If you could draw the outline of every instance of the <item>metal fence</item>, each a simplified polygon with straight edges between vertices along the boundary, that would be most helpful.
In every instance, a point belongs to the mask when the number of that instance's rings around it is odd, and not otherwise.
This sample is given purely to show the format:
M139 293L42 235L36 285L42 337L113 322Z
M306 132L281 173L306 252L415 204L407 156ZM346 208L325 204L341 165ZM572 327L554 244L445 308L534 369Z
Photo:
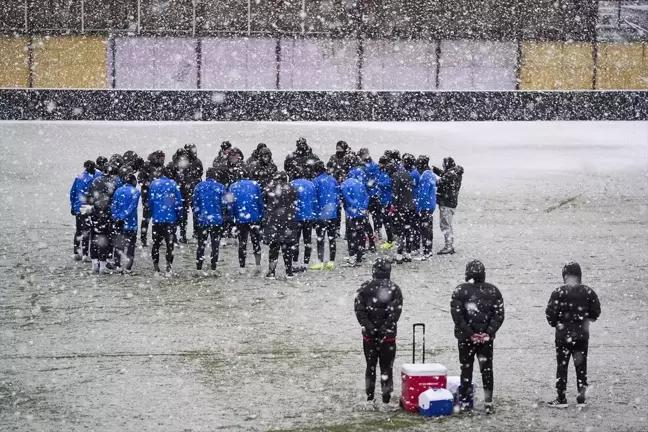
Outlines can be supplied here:
M5 0L0 7L0 31L20 33L63 33L122 32L138 34L181 34L194 36L222 34L245 35L323 35L334 37L464 39L593 41L596 36L596 24L599 13L598 0L100 0Z

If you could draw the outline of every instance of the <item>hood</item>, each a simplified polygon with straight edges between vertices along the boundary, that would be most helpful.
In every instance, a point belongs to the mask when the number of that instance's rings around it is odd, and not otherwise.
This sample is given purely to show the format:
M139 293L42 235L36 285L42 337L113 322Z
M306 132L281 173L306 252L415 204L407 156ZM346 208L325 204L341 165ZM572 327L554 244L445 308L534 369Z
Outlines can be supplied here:
M567 276L573 276L577 278L578 279L578 283L581 283L582 276L582 272L581 268L579 264L575 262L570 262L565 265L562 270L562 274L563 280L565 280Z
M468 283L471 279L476 283L485 282L486 273L484 264L477 260L473 260L467 264L465 272L465 279Z
M448 157L443 159L443 167L444 171L447 170L454 168L457 165L452 157Z
M389 280L391 275L391 262L384 258L378 258L374 263L372 269L372 275L374 279L385 279Z
M363 172L361 168L357 167L354 167L350 169L348 174L349 178L354 178L358 180L361 180L363 175Z

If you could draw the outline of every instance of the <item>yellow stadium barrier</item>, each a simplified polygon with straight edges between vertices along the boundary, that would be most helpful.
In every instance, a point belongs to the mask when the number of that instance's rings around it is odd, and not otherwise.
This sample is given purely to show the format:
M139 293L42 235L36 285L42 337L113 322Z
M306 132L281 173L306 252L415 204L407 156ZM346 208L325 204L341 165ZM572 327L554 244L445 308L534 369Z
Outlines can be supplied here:
M0 37L0 87L19 88L29 86L29 79L28 50L29 38L21 37Z
M106 50L106 39L101 37L73 36L62 36L58 37L34 37L34 62L33 67L34 87L43 88L106 88L107 59Z
M522 61L520 73L520 90L569 90L592 89L593 67L593 52L591 44L577 43L558 43L528 42L523 44L522 55Z
M597 76L597 89L648 89L648 51L647 44L643 43L627 44L600 44L598 49Z

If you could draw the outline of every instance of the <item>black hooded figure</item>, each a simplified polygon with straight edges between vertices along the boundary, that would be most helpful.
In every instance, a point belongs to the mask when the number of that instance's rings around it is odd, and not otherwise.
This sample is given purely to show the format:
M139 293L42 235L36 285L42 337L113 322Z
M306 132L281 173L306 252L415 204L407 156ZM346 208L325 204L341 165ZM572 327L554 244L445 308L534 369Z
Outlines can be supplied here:
M600 317L601 307L597 294L590 288L582 283L582 271L579 264L573 262L563 266L562 275L564 284L552 292L546 311L547 320L551 326L555 328L555 341L557 360L556 387L558 395L557 399L547 404L556 408L564 408L568 406L566 395L569 360L572 356L576 372L578 393L577 402L579 406L584 406L586 402L587 378L587 364L590 323L595 321Z
M382 399L383 403L389 403L393 389L393 365L396 353L397 324L402 311L403 300L401 288L390 280L391 272L391 264L389 260L382 258L378 258L373 266L372 280L364 283L358 291L354 304L355 315L362 329L363 347L366 362L365 383L367 400L372 401L374 397L377 364L380 364Z
M433 166L433 171L439 178L437 184L437 204L440 214L440 227L445 239L445 247L437 253L441 255L455 253L454 246L454 238L453 221L456 208L458 204L458 197L462 182L462 178L464 171L462 167L457 165L452 157L448 157L443 159L443 170Z
M125 165L131 167L134 173L137 173L141 169L144 164L144 161L135 151L129 150L124 153L122 157Z
M108 272L107 260L112 256L112 236L113 232L111 207L113 195L116 189L115 181L119 173L119 169L115 166L108 166L105 173L94 180L87 192L85 201L88 205L92 206L89 213L90 217L91 233L90 254L93 272L102 274Z
M148 202L150 185L155 180L161 177L161 174L164 167L165 159L165 153L161 149L148 155L147 160L142 166L139 171L137 179L141 189L141 198L143 211L140 232L142 246L147 247L147 235L151 218L151 214Z
M287 278L293 278L293 269L292 264L293 258L292 249L294 245L297 231L296 210L297 192L294 187L290 184L288 176L285 172L279 172L274 176L273 181L263 190L264 196L265 215L264 226L264 242L269 245L269 271L266 277L274 280L280 249L283 256Z
M249 158L247 159L246 164L251 165L259 161L260 157L260 153L262 149L268 148L266 144L264 143L259 143L256 149L252 151L252 152Z
M272 158L272 153L270 149L266 147L260 149L255 161L249 164L248 169L251 179L256 181L264 189L272 180L278 169Z
M304 178L311 180L314 178L314 172L313 168L315 163L320 160L318 156L314 154L311 148L307 143L306 138L299 138L296 143L296 150L287 156L284 163L284 170L288 175L291 180L297 179L300 173L297 169L301 167Z
M348 171L350 168L345 162L345 157L351 150L348 144L344 141L338 141L336 145L336 150L335 154L331 156L327 164L327 169L330 175L331 175L339 182L337 183L342 183L347 177Z
M108 159L107 158L103 156L99 156L96 160L95 165L96 165L96 169L102 173L103 174L107 174Z
M398 248L396 258L397 265L405 262L412 262L411 255L414 237L413 233L416 209L414 198L414 180L408 171L393 164L388 164L386 169L392 180L392 216L398 237Z
M465 283L459 285L453 292L450 307L455 327L454 332L458 342L461 379L460 407L462 411L469 411L472 398L472 382L474 358L477 356L482 377L486 412L489 414L493 412L492 400L494 384L493 371L493 343L497 332L500 328L504 321L505 315L503 298L498 288L494 285L485 282L486 274L484 265L478 259L467 263L465 274Z

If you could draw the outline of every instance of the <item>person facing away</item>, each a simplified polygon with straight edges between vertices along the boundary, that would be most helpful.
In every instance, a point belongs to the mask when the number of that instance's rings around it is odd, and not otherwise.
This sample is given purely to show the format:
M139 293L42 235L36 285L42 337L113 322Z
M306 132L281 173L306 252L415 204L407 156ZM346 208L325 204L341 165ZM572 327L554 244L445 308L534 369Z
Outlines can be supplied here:
M114 242L115 248L115 268L116 272L126 275L131 275L132 268L134 261L138 227L138 207L141 195L137 188L137 180L134 174L130 174L125 180L125 184L116 190L114 194L111 208L113 220L115 236Z
M86 214L88 214L91 228L90 254L92 262L92 273L105 274L109 272L107 264L108 259L111 254L113 241L112 236L113 233L111 207L113 196L116 189L116 182L118 171L117 166L107 166L106 173L98 176L93 180L86 194L86 205L90 207Z
M444 236L445 242L445 247L438 252L439 255L450 254L454 254L454 235L453 222L456 208L458 204L458 197L462 182L462 178L464 171L462 167L457 165L452 157L448 157L443 159L443 169L432 167L433 172L439 177L437 184L437 202L440 212L440 228Z
M353 267L357 267L361 265L364 252L365 242L364 234L365 232L365 223L369 201L369 197L366 188L358 171L351 170L348 177L341 185L341 191L346 215L347 233L347 238L350 257L349 266Z
M391 264L387 259L378 258L373 266L372 280L364 283L358 291L354 304L355 315L362 329L363 347L366 362L365 381L365 388L368 401L374 401L374 396L377 364L380 364L382 400L385 404L389 403L393 389L393 365L396 353L397 324L402 312L403 298L400 287L390 280L391 272Z
M318 263L311 266L310 270L334 270L335 266L336 250L336 222L340 205L340 189L338 184L334 177L327 173L325 165L322 161L317 161L314 166L314 173L317 175L313 181L316 196L317 220L315 225L317 240L317 249ZM329 252L329 260L325 263L325 239L328 238Z
M588 347L589 343L590 323L596 321L601 313L601 307L598 295L589 287L582 284L582 271L579 264L572 262L564 266L562 273L564 284L552 292L546 310L546 318L550 325L555 328L555 343L557 359L556 388L558 394L556 399L547 404L555 408L564 408L568 407L566 395L569 360L572 356L576 372L578 394L577 399L578 406L582 407L586 405Z
M261 264L261 245L262 239L261 226L264 213L264 207L262 187L255 181L250 179L248 170L242 169L237 174L237 180L230 186L229 190L228 199L229 213L235 224L238 237L238 250L239 264L241 269L245 268L246 264L247 249L248 237L250 237L256 264L258 271Z
M286 270L286 278L294 277L292 263L293 258L292 251L297 230L296 211L297 192L289 182L288 175L284 172L278 172L271 183L264 190L265 219L264 226L264 240L269 246L269 270L265 278L275 279L278 258L280 250L283 257Z
M293 174L297 177L291 183L297 192L296 213L297 229L293 251L293 268L299 263L299 244L300 238L303 238L304 246L304 270L309 266L312 250L312 232L314 224L317 218L317 202L316 191L314 183L306 178L306 169L300 166L296 166L293 170Z
M467 263L465 274L466 283L459 285L453 293L450 306L455 328L454 333L458 341L459 357L461 368L461 379L460 408L462 412L470 411L470 402L472 398L472 380L474 359L476 354L483 380L485 408L488 415L494 412L492 403L494 383L493 372L493 344L496 334L504 322L505 315L503 298L499 290L496 286L486 282L486 273L484 265L478 259Z
M436 208L437 182L436 177L428 166L429 158L426 156L419 156L417 163L417 168L421 174L415 198L416 204L416 208L423 247L423 255L418 259L424 261L428 260L433 254L433 215Z
M196 270L202 273L204 260L204 254L208 241L211 240L211 271L215 273L219 256L220 240L223 228L226 196L226 191L225 187L217 177L218 173L216 169L212 167L207 169L206 180L197 184L193 192L193 202L192 204L197 221L196 232L198 240L198 244L196 254ZM224 176L222 170L220 175Z
M262 147L259 151L258 158L251 163L249 163L249 174L252 180L254 180L260 185L262 189L266 187L272 180L272 179L278 170L276 165L273 161L272 157L272 153L270 149L266 147Z
M388 164L386 169L392 180L392 197L391 210L398 237L398 246L396 258L396 263L411 262L411 255L413 239L414 222L414 217L416 209L414 197L414 181L408 171L393 164Z
M366 183L367 189L370 199L368 210L373 222L373 231L376 237L374 240L378 240L378 239L382 225L381 220L381 208L379 196L379 190L377 182L380 172L380 168L377 162L373 161L367 148L361 148L358 153L358 156L364 165L364 169L367 179Z
M369 198L368 178L365 170L365 166L361 159L353 153L349 153L346 157L347 161L346 163L349 167L349 175L359 180L367 192ZM370 201L369 201L366 214L364 220L364 227L365 235L363 237L363 247L367 246L364 238L367 239L370 252L375 253L376 249L373 228L369 221L369 211Z
M147 247L147 233L148 233L151 214L148 202L149 191L151 183L159 177L165 164L165 155L163 151L159 150L148 155L147 160L140 169L138 175L138 179L141 189L141 196L143 212L140 233L140 238L142 246Z
M177 183L169 178L169 175L173 175L173 167L166 167L162 173L161 177L151 183L148 199L152 217L152 231L153 243L151 252L155 273L160 273L159 262L159 250L163 240L166 245L166 277L172 277L172 266L174 258L174 240L176 225L182 216L183 208L183 200L180 189Z
M387 241L381 244L380 248L387 250L392 249L394 240L393 235L393 216L391 212L392 196L392 189L393 185L391 177L387 172L387 170L390 164L390 159L386 155L379 158L379 166L380 170L377 176L376 184L378 189L378 195L381 212L381 222L384 227ZM392 154L390 150L388 154Z
M83 260L87 262L89 258L90 224L87 215L82 214L81 210L81 206L86 204L86 195L94 179L100 176L100 172L96 170L96 166L93 161L89 160L84 162L84 171L75 177L69 193L71 213L75 218L75 231L73 245L74 260L79 261Z

